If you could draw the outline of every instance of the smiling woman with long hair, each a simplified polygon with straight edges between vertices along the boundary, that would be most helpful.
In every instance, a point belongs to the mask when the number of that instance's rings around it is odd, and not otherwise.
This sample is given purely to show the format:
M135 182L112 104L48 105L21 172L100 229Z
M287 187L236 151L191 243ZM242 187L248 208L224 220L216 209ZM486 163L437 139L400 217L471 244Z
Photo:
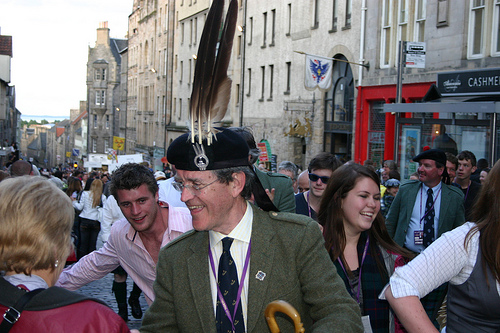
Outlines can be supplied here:
M396 260L401 257L407 260L411 258L412 254L395 243L388 234L385 225L385 220L380 211L380 182L376 173L366 167L355 164L347 164L335 170L330 179L323 195L318 216L319 223L324 225L325 246L340 275L344 281L345 287L355 301L359 304L362 316L366 316L373 332L394 332L394 321L391 317L387 301L379 300L378 295L382 291L394 269Z

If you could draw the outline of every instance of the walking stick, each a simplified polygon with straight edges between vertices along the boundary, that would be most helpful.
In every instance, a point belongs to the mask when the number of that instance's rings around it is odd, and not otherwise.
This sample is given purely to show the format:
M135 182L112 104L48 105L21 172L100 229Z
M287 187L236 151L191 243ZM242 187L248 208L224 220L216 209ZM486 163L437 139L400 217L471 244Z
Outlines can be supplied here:
M285 301L281 300L277 300L272 302L268 304L265 311L265 315L268 325L270 329L271 333L279 333L281 332L276 321L275 316L275 312L280 312L285 314L291 318L294 323L295 333L304 333L305 330L301 321L300 316L296 309L292 305Z

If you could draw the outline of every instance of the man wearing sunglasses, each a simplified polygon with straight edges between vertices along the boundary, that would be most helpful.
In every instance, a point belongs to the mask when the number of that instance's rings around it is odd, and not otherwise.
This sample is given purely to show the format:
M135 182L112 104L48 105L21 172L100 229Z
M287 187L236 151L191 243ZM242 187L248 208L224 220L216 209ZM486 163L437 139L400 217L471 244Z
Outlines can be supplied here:
M322 152L315 156L310 162L308 168L309 186L309 190L295 195L296 209L296 213L308 216L316 220L317 220L317 212L319 209L321 198L328 182L334 170L342 164L338 158L331 154L326 152Z

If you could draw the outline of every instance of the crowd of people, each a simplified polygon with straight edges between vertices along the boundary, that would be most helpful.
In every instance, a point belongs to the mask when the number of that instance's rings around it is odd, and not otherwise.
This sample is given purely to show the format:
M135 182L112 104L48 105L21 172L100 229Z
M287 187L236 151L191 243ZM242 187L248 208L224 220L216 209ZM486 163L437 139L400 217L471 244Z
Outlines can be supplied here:
M144 292L148 305L141 332L171 331L210 331L210 322L239 331L261 332L267 327L262 313L266 304L276 299L284 299L297 308L308 328L345 327L347 331L397 332L426 332L445 327L449 332L483 330L495 332L500 324L500 315L497 311L500 291L498 260L500 161L491 169L468 150L455 155L429 148L412 159L418 164L417 179L401 179L394 161L385 161L379 170L368 161L363 165L343 161L328 152L313 157L305 170L290 161L281 162L276 173L259 170L256 164L258 153L250 128L229 128L218 135L220 145L233 145L233 156L217 155L208 170L201 170L185 153L189 141L180 139L169 146L170 177L163 171L154 172L143 164L125 164L112 173L72 171L42 176L31 163L20 160L14 162L0 186L0 229L2 284L10 291L0 298L0 308L6 311L17 306L17 298L28 294L34 299L25 306L27 320L12 327L20 329L50 313L65 313L74 307L90 308L89 317L97 310L110 313L99 301L63 291L75 290L110 273L115 277L112 288L117 300L121 321L110 315L109 331L125 331L128 317L126 279L128 275L136 282L128 302L135 318L144 316L137 297ZM230 317L221 303L219 274L222 258L229 253L236 266L236 279L241 285L238 306L230 308ZM49 291L66 300L57 306L48 304ZM277 322L286 329L291 323L281 317ZM102 248L95 249L99 233L104 241ZM30 251L39 251L35 261L28 258ZM30 213L30 225L19 217ZM31 295L32 290L45 290L39 296ZM50 206L39 203L50 196ZM98 320L93 324L109 329ZM44 303L40 311L30 309ZM14 226L23 220L23 229ZM227 159L237 166L227 167ZM220 148L213 144L205 150ZM230 250L224 246L230 238ZM33 234L25 232L33 227Z
M223 119L229 96L227 73L239 4L232 0L222 29L223 2L215 1L207 16L193 81L190 130L170 143L166 157L172 168L154 172L145 164L125 163L111 173L56 170L52 176L23 160L13 161L0 183L0 297L0 332L129 332L126 322L128 315L124 277L130 276L137 286L128 300L133 316L142 319L141 333L172 332L267 333L266 306L277 299L286 302L298 312L306 332L436 332L500 332L500 160L490 169L470 151L445 151L429 147L412 158L419 168L409 179L401 179L396 162L387 159L380 167L368 159L363 165L341 160L328 152L318 153L303 169L289 161L280 162L277 173L267 171L258 161L259 152L250 127L219 128L210 122L212 118ZM113 289L120 312L116 314L100 301L72 292L113 272ZM282 333L295 331L293 320L278 314L275 319ZM144 317L137 298L142 289L148 305ZM447 148L457 143L444 136L435 142ZM105 244L95 249L99 233ZM76 259L70 256L76 246Z

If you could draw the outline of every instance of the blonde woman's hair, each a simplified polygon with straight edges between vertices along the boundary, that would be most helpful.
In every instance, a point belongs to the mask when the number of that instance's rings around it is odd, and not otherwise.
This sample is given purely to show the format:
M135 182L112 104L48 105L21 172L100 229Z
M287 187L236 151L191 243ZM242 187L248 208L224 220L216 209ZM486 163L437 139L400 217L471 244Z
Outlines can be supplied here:
M71 233L74 217L74 210L70 198L53 183L45 178L37 176L23 176L4 180L0 184L0 270L22 273L29 275L34 270L54 269L56 260L64 262L71 250Z
M92 183L89 191L90 191L92 199L92 206L93 208L98 207L101 201L101 197L103 192L103 184L101 180L97 179L95 179Z

